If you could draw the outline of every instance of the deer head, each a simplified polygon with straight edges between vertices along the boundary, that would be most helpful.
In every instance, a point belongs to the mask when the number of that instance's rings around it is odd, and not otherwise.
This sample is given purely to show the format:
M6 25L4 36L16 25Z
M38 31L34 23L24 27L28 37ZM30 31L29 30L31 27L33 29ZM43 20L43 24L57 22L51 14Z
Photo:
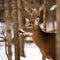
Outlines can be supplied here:
M39 17L36 18L32 20L31 20L27 18L25 18L25 22L26 22L24 26L19 30L20 33L24 35L30 35L31 36L32 35L34 30L36 30L36 29L39 24Z
M26 7L25 10L26 11L27 11L30 16L29 18L25 18L25 24L19 31L21 34L26 35L32 35L32 30L33 32L37 25L38 26L39 25L39 21L40 13L39 12L41 12L42 8L41 7L39 11L38 11L35 7L34 9L32 8L31 7L32 11L31 13L30 10L29 11Z

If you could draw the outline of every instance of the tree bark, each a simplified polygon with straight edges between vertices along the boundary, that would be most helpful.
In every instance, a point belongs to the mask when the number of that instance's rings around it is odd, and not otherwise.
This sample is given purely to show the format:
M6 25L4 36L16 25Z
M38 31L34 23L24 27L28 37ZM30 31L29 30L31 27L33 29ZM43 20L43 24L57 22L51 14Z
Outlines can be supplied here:
M56 15L58 27L57 25L58 28L57 29L57 34L56 47L56 60L60 60L60 0L57 0L57 8Z
M48 1L44 0L44 6L43 17L44 29L45 33L46 32L46 28L47 16L46 15L48 14L46 13L47 11L46 5L47 7L46 2Z
M24 19L22 14L21 11L22 10L24 10L24 8L22 0L17 0L18 10L18 19L19 29L24 25L23 22ZM20 45L19 43L20 49L20 56L25 56L24 53L24 42L23 35L22 37L19 33L19 41Z
M20 52L19 47L19 38L18 25L18 17L17 19L18 15L18 14L17 10L18 12L17 5L17 0L12 0L12 18L13 24L14 36L14 41L15 53L15 60L20 60L19 52L20 54L19 50Z
M4 1L5 3L4 7L5 5L5 15L6 27L6 32L8 45L8 60L12 60L12 56L11 47L11 36L10 23L10 15L9 4L9 0L6 0Z

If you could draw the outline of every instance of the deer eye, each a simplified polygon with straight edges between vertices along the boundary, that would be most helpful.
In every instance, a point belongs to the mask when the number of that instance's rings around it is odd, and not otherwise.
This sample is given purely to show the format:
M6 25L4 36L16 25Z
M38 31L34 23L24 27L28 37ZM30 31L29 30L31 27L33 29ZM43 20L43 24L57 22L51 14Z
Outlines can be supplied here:
M29 25L27 26L31 27L31 25Z
M30 24L29 23L28 28L31 28L33 26Z

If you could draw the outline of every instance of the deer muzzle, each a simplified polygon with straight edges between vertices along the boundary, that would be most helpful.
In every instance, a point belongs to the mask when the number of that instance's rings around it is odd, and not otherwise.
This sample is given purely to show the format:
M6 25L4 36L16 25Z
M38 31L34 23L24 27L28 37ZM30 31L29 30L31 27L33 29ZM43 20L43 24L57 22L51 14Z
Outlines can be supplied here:
M25 31L21 29L19 31L20 34L24 34Z
M22 29L20 29L19 32L20 34L25 35L23 36L30 35L31 37L32 33L31 32L27 32Z

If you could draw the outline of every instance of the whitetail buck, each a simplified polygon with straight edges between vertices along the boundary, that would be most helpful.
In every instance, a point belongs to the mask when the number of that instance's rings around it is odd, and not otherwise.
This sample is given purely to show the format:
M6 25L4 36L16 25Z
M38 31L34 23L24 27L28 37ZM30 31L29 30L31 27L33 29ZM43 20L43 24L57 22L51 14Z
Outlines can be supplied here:
M19 30L20 33L24 35L24 36L29 35L32 37L33 41L34 43L35 41L35 43L40 49L43 55L47 58L54 60L56 60L55 49L56 51L56 45L55 47L56 43L56 33L49 33L43 32L40 26L41 24L39 22L39 17L32 17L32 15L30 19L27 18L25 19L26 21L25 25Z

